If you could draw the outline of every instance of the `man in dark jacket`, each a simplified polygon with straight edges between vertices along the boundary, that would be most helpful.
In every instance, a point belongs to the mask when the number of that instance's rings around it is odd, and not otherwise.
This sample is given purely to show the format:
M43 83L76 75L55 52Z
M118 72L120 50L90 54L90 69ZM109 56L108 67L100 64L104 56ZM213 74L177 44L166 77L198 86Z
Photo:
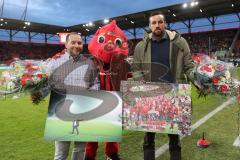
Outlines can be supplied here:
M143 40L138 43L135 49L134 54L132 67L133 71L133 80L141 80L151 82L158 82L181 83L185 83L189 79L193 79L193 75L192 70L194 66L191 56L189 47L185 39L181 35L174 31L170 31L165 29L166 25L165 16L159 12L155 12L150 15L149 21L149 27L152 33L145 33ZM144 153L144 160L155 160L155 133L146 132L144 139L143 147ZM179 137L178 135L169 135L169 142L170 160L181 160L181 149Z

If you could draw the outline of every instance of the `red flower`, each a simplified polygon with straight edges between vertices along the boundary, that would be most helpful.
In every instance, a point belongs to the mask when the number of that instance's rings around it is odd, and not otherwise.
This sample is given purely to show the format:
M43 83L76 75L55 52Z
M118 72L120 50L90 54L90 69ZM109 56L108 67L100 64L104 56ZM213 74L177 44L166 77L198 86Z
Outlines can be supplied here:
M37 75L38 78L42 79L43 78L43 74L39 73Z
M201 58L198 56L192 56L193 60L198 63L202 62L201 61Z
M220 89L222 93L226 93L228 89L227 85L224 84L223 86L222 84Z
M25 70L29 73L35 72L34 71L34 69L32 68L28 68Z
M216 77L212 77L211 79L214 85L218 85L218 79Z
M212 72L212 69L209 67L205 65L206 66L201 66L200 69L202 71Z
M22 86L29 85L32 81L32 76L30 75L23 75L21 80L21 84Z
M239 95L238 93L237 98L238 103L240 103L240 93Z
M28 68L32 67L32 62L31 64L30 62L26 64L26 68Z

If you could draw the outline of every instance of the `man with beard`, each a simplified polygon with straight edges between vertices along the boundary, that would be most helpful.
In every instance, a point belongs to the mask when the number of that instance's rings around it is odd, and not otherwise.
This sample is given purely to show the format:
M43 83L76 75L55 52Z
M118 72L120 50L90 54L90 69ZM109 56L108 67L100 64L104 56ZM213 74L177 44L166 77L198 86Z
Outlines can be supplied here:
M138 80L152 82L182 83L185 83L188 77L191 81L193 78L192 70L194 66L191 56L189 47L186 41L179 33L165 29L166 27L166 22L165 17L162 13L158 12L153 12L149 18L149 23L150 33L145 33L143 40L139 42L135 48L132 67L133 72L133 79ZM144 153L144 160L155 160L155 133L146 132L144 139L143 147ZM181 149L179 137L178 135L168 134L169 142L170 160L181 160Z

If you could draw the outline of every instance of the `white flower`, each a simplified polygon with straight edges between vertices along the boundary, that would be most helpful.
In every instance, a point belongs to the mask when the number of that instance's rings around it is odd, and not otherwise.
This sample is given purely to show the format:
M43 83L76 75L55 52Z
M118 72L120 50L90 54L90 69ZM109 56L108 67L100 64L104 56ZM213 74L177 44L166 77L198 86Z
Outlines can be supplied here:
M31 79L33 79L33 83L36 84L40 82L42 80L36 76L32 76L34 77Z
M225 70L225 76L228 81L231 77L231 75L228 69L226 72Z
M35 75L42 74L44 73L40 71L37 71L35 74Z
M11 76L9 72L5 71L3 72L2 73L2 78L6 80L6 81L10 80Z
M12 81L13 81L17 80L17 76L13 76L9 79Z
M16 86L14 82L11 81L7 83L7 90L11 90L10 91L14 89Z

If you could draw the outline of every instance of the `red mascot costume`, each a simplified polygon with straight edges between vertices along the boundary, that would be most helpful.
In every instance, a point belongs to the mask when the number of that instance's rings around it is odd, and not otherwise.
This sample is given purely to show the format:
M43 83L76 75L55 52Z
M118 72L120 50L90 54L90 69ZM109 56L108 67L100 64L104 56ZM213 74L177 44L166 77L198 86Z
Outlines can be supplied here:
M99 73L100 89L110 91L120 91L120 84L121 80L125 80L127 78L126 73L128 73L129 67L128 63L126 63L126 59L128 54L128 49L127 38L122 30L116 25L116 21L114 20L108 24L97 30L94 36L88 44L88 48L90 52L93 56L95 60L98 67ZM115 142L105 142L105 152L107 159L116 160L120 159L118 152L119 152L119 143ZM98 142L88 142L86 148L86 156L85 160L95 160L98 146Z

